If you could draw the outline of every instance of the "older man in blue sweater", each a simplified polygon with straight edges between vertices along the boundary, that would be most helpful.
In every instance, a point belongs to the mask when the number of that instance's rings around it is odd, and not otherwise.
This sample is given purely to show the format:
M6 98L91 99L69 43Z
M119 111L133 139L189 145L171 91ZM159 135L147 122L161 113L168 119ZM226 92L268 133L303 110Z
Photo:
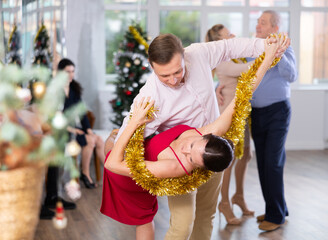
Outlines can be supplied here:
M253 95L251 116L252 120L252 134L255 146L259 175L263 197L265 202L265 214L258 216L257 219L260 223L258 228L265 231L277 230L285 221L285 217L289 215L284 195L283 171L286 158L285 147L285 143L289 127L291 112L291 108L289 100L290 96L290 83L294 82L297 78L296 62L293 48L289 47L284 54L278 64L267 72L260 85ZM266 38L272 33L277 33L279 29L280 18L279 14L273 11L265 11L258 20L256 28L256 37L261 38Z

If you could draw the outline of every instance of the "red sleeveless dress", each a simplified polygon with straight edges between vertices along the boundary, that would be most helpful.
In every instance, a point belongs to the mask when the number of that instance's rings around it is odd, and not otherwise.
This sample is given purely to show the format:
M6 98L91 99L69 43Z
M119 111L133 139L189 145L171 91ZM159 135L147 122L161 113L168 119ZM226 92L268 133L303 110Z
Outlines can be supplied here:
M131 178L113 173L104 168L103 179L103 187L102 202L100 212L105 215L119 222L130 225L140 225L148 223L152 221L158 209L157 198L149 193L148 191L139 186ZM151 139L145 142L145 159L151 161L157 161L158 154L170 145L170 143L184 132L194 128L184 125L179 125L157 135ZM106 155L106 160L110 153L110 152Z

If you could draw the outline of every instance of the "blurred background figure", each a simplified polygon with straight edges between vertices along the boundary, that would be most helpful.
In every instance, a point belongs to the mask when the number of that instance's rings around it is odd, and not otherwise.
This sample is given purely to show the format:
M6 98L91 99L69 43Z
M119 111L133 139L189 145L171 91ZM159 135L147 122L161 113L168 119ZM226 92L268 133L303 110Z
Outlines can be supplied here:
M233 212L231 203L238 205L241 209L244 215L253 215L254 211L249 210L244 199L244 182L248 163L252 156L250 145L250 132L247 121L245 128L244 153L242 159L234 160L232 164L224 171L221 193L222 196L218 206L219 210L225 217L228 224L237 225L241 223L241 219L236 218ZM234 97L238 79L242 72L247 71L252 62L247 63L245 59L231 59L233 60L220 63L213 72L213 78L215 74L219 81L219 83L216 89L216 94L220 112L221 114ZM233 38L235 37L223 24L217 24L208 30L205 39L206 42L214 41ZM229 193L230 179L233 166L236 161L235 172L236 191L230 202Z
M87 115L83 115L75 127L69 127L67 130L76 137L77 141L82 148L81 165L81 174L80 178L84 184L86 188L92 189L96 187L95 183L92 179L90 175L90 164L93 152L96 147L96 154L100 159L103 164L104 162L104 143L101 137L93 133L89 120ZM69 75L68 83L64 90L66 95L63 111L76 104L82 101L82 88L80 84L74 79L75 71L75 64L70 60L64 57L58 64L57 71L64 71Z

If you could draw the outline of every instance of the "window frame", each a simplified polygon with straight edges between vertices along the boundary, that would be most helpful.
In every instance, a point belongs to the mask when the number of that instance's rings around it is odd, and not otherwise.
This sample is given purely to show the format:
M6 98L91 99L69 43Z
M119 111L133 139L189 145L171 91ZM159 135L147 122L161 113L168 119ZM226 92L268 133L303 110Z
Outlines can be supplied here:
M206 5L207 0L202 0L200 6L162 6L159 4L159 0L148 0L146 4L129 4L131 5L124 4L105 4L105 11L120 10L125 10L136 11L140 10L147 11L147 31L150 36L157 36L160 32L160 10L174 10L189 11L196 10L200 12L200 37L201 41L204 41L204 37L208 29L208 22L207 13L218 13L239 12L243 15L242 28L242 36L246 38L249 34L249 27L250 21L249 16L251 11L263 11L268 9L280 12L288 12L289 14L289 35L292 40L292 46L294 50L297 64L297 69L299 69L300 49L300 27L290 27L291 26L300 26L301 12L324 12L328 14L328 7L303 7L301 1L289 0L289 6L285 7L268 7L250 6L250 0L245 0L244 5L242 6L210 6ZM328 88L328 84L323 83L307 85L302 84L298 81L292 85L292 88L303 87L301 88L317 86L324 88ZM106 78L113 78L109 76L114 74L106 74Z

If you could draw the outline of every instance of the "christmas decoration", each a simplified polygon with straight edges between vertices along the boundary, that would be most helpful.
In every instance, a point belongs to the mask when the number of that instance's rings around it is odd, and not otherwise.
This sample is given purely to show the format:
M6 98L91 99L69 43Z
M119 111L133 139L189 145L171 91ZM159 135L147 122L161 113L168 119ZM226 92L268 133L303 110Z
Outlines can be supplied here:
M65 150L65 154L68 156L77 156L81 151L81 147L75 139L75 137L73 141L72 139L69 143L66 144Z
M62 129L67 126L68 123L66 118L62 112L61 111L57 111L52 121L52 125L57 129Z
M16 64L21 67L22 64L21 59L21 50L20 35L18 31L17 26L18 25L14 24L13 29L8 40L8 52L6 55L6 62L9 64Z
M240 77L238 77L238 82L236 90L236 98L235 105L240 107L237 108L235 107L235 114L234 114L231 126L229 130L224 137L228 138L234 142L235 148L235 155L236 159L242 159L244 152L244 127L248 118L251 123L250 115L251 109L251 105L249 101L252 96L252 87L249 83L249 79L255 79L255 74L257 70L261 64L265 56L265 52L262 55L258 57L247 72L242 73ZM279 62L281 58L275 58L272 63L270 67L271 68L275 66ZM239 58L243 63L247 62L245 58ZM270 37L276 37L276 35L271 34ZM238 60L232 59L236 63L238 63ZM245 109L243 109L239 106L245 106ZM281 37L280 33L278 36ZM242 127L242 123L244 126Z
M56 211L55 215L52 220L53 220L53 224L56 229L62 229L66 228L67 224L67 219L64 213L64 210L63 205L61 201L58 201L56 205Z
M66 169L70 170L71 177L75 178L79 176L79 172L76 168L74 159L72 157L77 155L80 149L71 143L67 143L69 140L69 135L66 129L70 125L74 126L76 117L85 113L87 107L83 104L80 104L67 110L64 114L60 112L64 102L64 93L63 89L67 82L67 76L64 72L59 74L53 79L50 78L50 70L42 67L22 70L15 65L10 65L3 67L0 71L0 169L7 171L23 166L28 162L42 162L53 165L62 166ZM39 99L32 106L33 111L25 109L26 103L31 97L31 92L27 89L19 86L26 86L30 79L38 79L38 82L33 83L33 87L32 97ZM38 126L38 130L42 128L42 132L35 133L32 128L33 125ZM27 115L29 120L24 119Z
M118 52L114 53L114 57L113 61L115 66L115 70L118 76L114 83L116 87L116 99L110 101L114 114L111 120L116 126L121 126L124 118L124 113L129 112L131 104L132 104L135 97L139 92L140 88L144 85L145 81L144 77L150 72L150 67L148 61L147 49L148 50L147 36L139 24L133 24L125 34L125 38Z
M31 99L32 98L30 89L19 87L16 88L16 93L17 97L25 102L29 102Z
M68 197L74 201L78 200L81 196L81 193L80 186L75 179L73 179L66 183L64 188Z
M170 178L157 178L147 169L144 160L144 150L143 137L145 124L137 128L137 129L131 138L125 150L125 157L126 163L130 170L133 180L144 189L148 190L151 194L159 196L168 195L178 195L188 193L192 191L210 179L212 172L204 169L198 168L193 170L191 175L186 175L182 177ZM224 137L232 140L235 145L239 143L239 139L244 140L244 133L245 121L250 112L250 100L252 96L253 85L252 84L256 76L255 74L263 61L265 54L263 53L251 66L247 73L243 73L239 79L236 90L235 109L233 116L231 125ZM147 117L150 119L155 112L153 108L149 110ZM271 67L275 65L280 60L276 58Z
M33 96L37 99L41 99L45 93L46 87L44 82L33 82L32 85Z
M37 33L34 40L34 55L33 64L36 65L41 65L51 69L52 57L49 47L49 37L48 32L43 22Z

